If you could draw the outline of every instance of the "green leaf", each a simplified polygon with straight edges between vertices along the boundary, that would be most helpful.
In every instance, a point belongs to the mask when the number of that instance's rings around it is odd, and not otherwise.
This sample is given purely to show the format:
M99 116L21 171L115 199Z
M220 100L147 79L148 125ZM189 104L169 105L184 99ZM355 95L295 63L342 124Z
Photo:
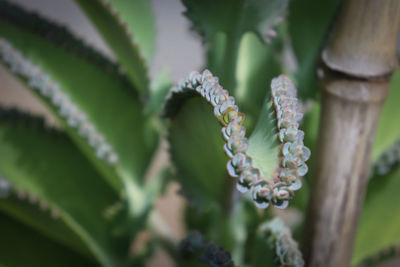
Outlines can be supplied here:
M400 228L398 227L400 223L400 210L397 204L400 200L400 196L398 192L400 185L400 169L397 169L396 171L382 177L378 177L371 179L368 185L368 189L362 212L358 229L353 257L352 264L358 264L365 258L370 256L390 246L396 245L400 243Z
M239 0L230 1L226 0L208 1L182 0L187 8L186 16L193 22L193 28L201 35L208 44L208 54L209 52L207 67L211 69L220 79L223 86L232 90L235 86L235 76L240 42L243 35L247 32L253 32L262 40L268 40L276 34L272 28L282 20L282 16L288 5L288 0L251 0L249 1Z
M236 79L237 83L234 94L238 102L238 104L246 115L246 124L247 128L250 132L256 123L265 99L270 98L270 92L266 88L272 78L278 76L282 71L281 61L280 57L282 48L282 40L279 38L274 38L269 46L261 41L254 33L250 32L243 35L240 45L236 73Z
M165 68L152 80L151 85L151 92L149 102L147 103L146 110L147 113L154 113L158 114L162 113L162 109L164 105L165 99L172 85L172 82L167 68Z
M7 267L21 267L30 266L34 267L51 266L63 266L67 267L72 266L98 266L86 258L81 256L68 248L61 245L32 230L7 216L0 213L0 265Z
M144 1L129 1L115 0L111 1L89 0L75 0L89 17L104 39L112 49L120 64L126 72L130 80L144 97L148 94L149 88L149 81L148 72L144 56L140 50L139 45L150 45L146 50L146 58L153 49L153 35L154 27L152 17L149 13L150 9L149 4ZM135 35L140 27L142 27L138 37L137 42ZM143 21L138 20L144 16L150 16ZM139 13L141 17L133 17ZM144 26L146 23L150 22L149 26ZM134 14L132 13L135 8Z
M288 77L283 75L273 79L271 83L271 100L265 102L256 128L249 139L248 155L252 158L254 168L259 169L261 181L257 183L253 192L253 197L259 207L267 207L271 201L277 208L286 208L289 199L293 198L293 191L300 189L302 184L300 177L305 175L308 171L308 167L304 162L310 158L310 150L303 145L304 133L299 128L299 122L302 118L303 114L298 111L296 93L296 89Z
M137 43L143 55L146 60L147 64L151 63L155 48L155 39L156 35L155 18L152 10L151 1L145 0L136 0L132 1L120 0L103 0L103 2L108 2L112 6L112 10L114 10L115 14L119 13L119 17L116 15L121 21L125 22L127 26L127 30L133 34L133 38Z
M260 117L256 128L249 139L249 148L247 153L252 157L255 167L259 169L261 173L261 175L267 179L272 179L273 175L280 163L279 160L281 153L280 143L277 137L277 131L278 131L276 123L274 108L271 102L266 100L264 105L260 113Z
M292 0L290 4L288 20L289 24L289 31L293 47L298 63L298 69L296 77L298 81L299 97L304 98L315 97L318 91L319 87L316 74L316 65L319 54L325 39L328 34L329 26L341 1L339 0L329 0L325 1L313 0Z
M369 266L386 266L386 265L390 266L394 266L394 264L398 263L398 258L400 255L400 249L399 245L395 245L386 248L371 256L367 258L363 259L363 261L358 265L359 267L364 266L364 267ZM395 261L391 263L393 264L390 264L389 260L393 260Z
M229 1L225 0L219 0L215 1L207 0L205 1L183 0L183 2L187 8L186 16L193 22L194 29L207 41L211 39L219 32L233 33L239 37L246 32L253 31L262 40L268 39L269 35L269 31L279 20L278 18L285 10L289 1L278 1L264 0L260 1L252 0L248 1L240 0Z
M45 129L30 117L14 111L7 111L1 110L0 116L0 172L10 180L16 190L21 190L47 203L51 209L58 213L61 219L84 241L91 251L103 265L109 266L114 265L117 261L116 253L123 253L120 251L115 251L111 245L110 224L103 215L105 208L117 201L118 197L115 192L100 176L91 166L87 159L78 151L65 134L51 129Z
M222 135L226 142L222 149L230 159L226 165L229 175L238 179L237 189L243 193L251 189L256 205L261 208L266 208L271 203L278 208L285 208L292 197L294 190L298 190L301 186L300 176L304 176L308 171L305 161L310 157L310 152L303 144L304 133L298 129L302 114L298 111L296 95L296 90L288 77L283 75L276 78L271 82L272 94L271 102L266 100L258 125L249 140L246 137L246 130L244 126L244 116L235 104L235 98L231 97L218 83L218 78L215 77L207 69L201 74L193 71L187 79L181 80L178 86L174 87L171 91L165 107L167 116L173 117L170 138L172 159L178 167L178 171L185 170L185 176L182 183L194 183L186 177L195 177L200 171L204 177L225 177L221 174L222 170L216 163L222 164L222 156L217 158L212 154L213 149L217 151L219 145L214 137L217 126L210 127L203 122L212 120L212 115L205 115L205 107L196 106L193 101L186 107L184 100L195 95L201 95L213 106L214 115L222 125ZM215 179L206 192L211 192L215 187L221 194L220 184L215 184ZM199 154L192 158L187 155L187 150ZM207 185L204 178L199 178L194 181ZM189 147L191 143L195 143L197 147ZM192 167L199 167L193 171L190 175ZM179 128L173 124L178 121ZM203 169L207 162L207 169ZM217 169L210 168L215 165ZM230 186L224 186L229 190ZM208 194L214 197L216 194ZM224 197L230 201L230 197ZM192 113L192 109L197 109ZM208 173L211 169L212 173Z
M400 135L400 125L398 122L398 118L400 115L400 106L398 102L400 98L400 69L394 73L390 86L389 93L383 107L376 136L372 154L372 160L376 161L381 154L392 146L396 140Z
M48 204L34 196L27 196L25 192L21 191L17 192L18 197L14 194L5 198L0 198L0 210L29 227L34 229L38 232L55 242L65 246L79 254L87 257L92 255L91 254L87 247L79 237L66 225L64 221L55 219L52 217L51 213L56 211L49 210Z
M157 146L158 138L155 128L148 116L143 114L142 108L137 96L127 85L126 81L119 76L105 71L103 67L84 55L79 55L86 49L79 49L75 53L72 48L78 44L76 40L65 39L65 44L61 46L31 30L20 27L16 25L25 26L23 22L33 20L37 28L50 28L47 32L53 35L59 31L57 27L28 13L23 17L18 16L12 19L3 15L0 16L0 37L7 38L16 49L3 52L3 61L10 60L7 64L13 72L22 62L30 67L25 75L17 70L17 74L32 88L36 78L39 84L36 88L40 97L60 119L70 136L116 188L121 188L121 181L117 176L122 177L124 183L140 183ZM37 74L34 66L27 64L31 61L42 70L42 74ZM58 86L59 91L54 90Z
M224 154L223 149L224 142L221 137L219 124L213 115L211 107L205 101L198 97L196 97L185 102L177 114L171 120L169 131L169 138L171 159L177 169L176 178L183 187L183 193L192 201L200 206L210 204L215 201L222 203L225 191L230 190L229 183L234 181L227 175L226 168L226 163L228 159Z

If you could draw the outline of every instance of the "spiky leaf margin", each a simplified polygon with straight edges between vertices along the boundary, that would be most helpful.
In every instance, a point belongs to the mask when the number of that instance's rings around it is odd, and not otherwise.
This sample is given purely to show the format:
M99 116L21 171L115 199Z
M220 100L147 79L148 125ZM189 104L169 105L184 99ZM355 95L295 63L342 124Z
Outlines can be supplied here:
M249 0L251 1L237 0L232 1L222 0L213 1L209 0L204 1L186 0L182 0L187 9L185 14L193 23L193 28L202 36L207 46L208 53L207 60L207 67L219 77L222 85L234 91L236 84L236 71L238 67L238 55L241 41L244 34L250 32L255 33L262 42L270 42L271 38L276 37L277 33L273 28L283 20L283 15L287 8L289 0ZM251 90L251 88L246 89Z
M2 149L0 151L0 172L12 182L15 190L22 191L47 203L50 209L54 211L53 215L64 221L85 243L96 258L104 265L111 265L121 260L116 255L117 251L110 241L110 224L102 214L105 208L118 200L118 196L113 190L100 176L87 160L75 147L67 136L58 130L46 128L33 117L14 110L0 110L0 141Z
M72 55L57 44L47 40L35 32L25 31L25 28L14 27L19 23L10 24L0 21L0 26L2 33L13 41L12 45L6 41L2 41L2 60L18 75L28 81L28 85L35 89L44 101L62 120L68 132L91 159L103 172L105 176L117 187L120 182L115 172L127 182L134 183L143 180L143 175L157 145L157 136L155 128L148 116L144 115L137 96L126 88L124 83L112 75L108 75L92 62L88 62L72 53ZM38 27L49 23L37 17L36 22ZM116 168L110 168L104 161L108 162ZM13 46L17 47L22 51L17 51ZM136 153L141 155L136 157L132 160ZM21 53L28 54L29 58Z
M137 42L134 37L134 33L132 33L128 27L128 25L120 14L117 9L115 9L111 2L107 0L75 0L89 17L113 51L122 67L132 83L139 91L142 96L143 100L145 100L149 92L149 80L147 64Z
M304 262L301 251L299 250L297 242L293 240L292 235L290 230L284 223L281 219L276 218L261 225L258 230L260 235L263 235L266 240L270 245L270 247L274 250L277 262L279 266L286 267L292 266L297 267L304 267Z
M20 189L21 190L11 190L10 195L6 197L0 197L0 209L2 213L5 213L9 216L40 233L53 241L71 249L77 253L89 258L93 257L91 253L81 238L66 225L64 221L59 219L59 211L50 209L53 207L45 201L39 198L35 195L30 194Z
M141 51L148 65L151 64L155 48L156 29L155 24L155 19L152 8L151 1L145 0L125 1L127 0L101 0L104 6L109 6L113 15L117 17L121 26L126 28L126 31L128 35L132 36L132 43L138 46L139 51Z
M223 127L222 132L223 137L227 143L224 146L224 151L230 159L227 164L227 169L230 176L239 178L237 189L243 193L253 189L253 199L258 207L265 208L271 203L277 208L287 208L288 200L293 197L293 191L301 188L301 182L299 176L303 176L308 170L305 161L310 157L310 152L303 144L304 133L298 129L298 122L303 117L297 108L296 90L288 77L283 75L273 80L271 85L272 89L272 100L266 103L259 124L249 141L245 136L247 131L243 125L244 119L244 114L240 113L233 97L229 96L228 91L219 85L218 79L212 75L210 71L206 70L201 74L193 71L187 79L181 80L178 86L172 88L165 107L166 116L172 117L177 113L185 98L198 94L204 98L213 106L215 115ZM280 139L281 145L276 141Z

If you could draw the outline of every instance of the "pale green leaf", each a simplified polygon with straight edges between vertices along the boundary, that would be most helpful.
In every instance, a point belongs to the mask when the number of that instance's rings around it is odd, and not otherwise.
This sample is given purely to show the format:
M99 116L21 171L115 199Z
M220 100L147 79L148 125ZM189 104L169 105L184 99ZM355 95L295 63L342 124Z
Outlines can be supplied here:
M133 38L138 44L139 48L146 60L147 64L151 63L155 48L155 41L156 33L155 22L155 18L152 10L151 1L147 0L102 0L109 2L113 8L115 12L119 14L121 21L125 22L129 31L133 33Z
M400 243L400 209L398 205L400 198L398 191L400 187L400 169L397 169L396 171L385 176L371 179L368 185L368 190L362 211L356 239L352 263L357 265L365 258L377 253L382 250L390 246L396 245Z
M124 69L133 85L137 88L143 97L147 96L149 89L149 81L147 65L144 56L141 51L138 44L135 39L135 33L128 30L128 26L134 28L137 30L138 26L133 26L132 21L136 18L132 17L129 17L130 26L123 20L128 18L128 10L123 11L123 15L119 15L118 10L113 7L108 1L92 0L75 0L89 17L113 51L123 69ZM142 44L148 44L151 52L152 49L151 44L147 43L152 37L147 37L143 34L139 34L140 38L139 39ZM123 5L129 5L120 1L115 1L117 7L123 9ZM142 3L144 15L148 10L148 5ZM136 6L137 3L130 3L131 7ZM149 55L149 50L145 54ZM149 25L150 29L154 27ZM137 1L128 1L131 2L139 2ZM136 25L140 22L136 21ZM146 21L141 22L145 23Z
M395 72L393 76L390 84L389 93L383 107L377 131L374 145L372 155L372 160L375 161L385 150L389 149L400 135L400 125L398 119L400 115L400 105L398 104L400 99L400 69Z

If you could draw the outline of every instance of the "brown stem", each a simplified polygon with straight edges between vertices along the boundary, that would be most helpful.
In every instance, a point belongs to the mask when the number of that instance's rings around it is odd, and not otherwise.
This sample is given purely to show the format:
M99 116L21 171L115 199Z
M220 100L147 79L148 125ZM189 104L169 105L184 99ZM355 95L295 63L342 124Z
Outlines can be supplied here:
M396 55L397 42L400 20L400 1L396 0L347 0L343 4L333 37L322 54L322 58L325 64L331 69L356 77L366 78L390 75L397 66L398 62Z
M332 39L322 54L323 67L320 72L324 88L322 95L322 104L318 146L313 183L313 190L308 212L304 254L307 266L349 266L351 259L356 230L367 183L371 151L382 106L387 95L391 75L398 63L396 57L396 47L400 18L400 0L347 0L343 5Z
M354 81L339 77L335 74L328 74L333 77L324 77L325 89L322 98L322 108L316 167L313 179L313 191L309 208L306 240L305 259L308 266L348 266L351 259L353 245L358 219L362 204L369 170L370 154L382 105L387 93L388 82Z

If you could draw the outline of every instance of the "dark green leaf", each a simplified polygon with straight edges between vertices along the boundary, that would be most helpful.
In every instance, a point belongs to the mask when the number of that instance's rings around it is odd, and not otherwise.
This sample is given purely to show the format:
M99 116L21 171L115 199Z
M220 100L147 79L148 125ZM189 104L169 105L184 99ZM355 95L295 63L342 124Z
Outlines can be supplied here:
M136 95L127 86L123 80L115 75L103 71L101 67L75 53L68 52L63 48L31 32L9 23L5 19L0 21L0 36L5 37L19 50L24 54L25 58L31 60L45 72L42 76L44 87L49 86L46 82L46 73L53 83L58 84L61 94L67 94L68 100L62 98L57 104L54 100L55 95L47 96L40 94L45 103L61 118L67 131L78 145L103 173L114 186L119 187L121 182L116 176L120 176L126 182L132 183L141 181L157 145L157 134L148 116L143 115L142 108ZM66 115L62 116L61 109L57 110L60 106L66 108ZM78 119L85 115L88 120L82 122ZM36 25L42 25L43 21L41 19ZM83 138L78 132L84 132ZM88 143L93 142L93 149ZM28 78L22 75L23 80ZM89 127L94 126L95 131ZM12 55L15 51L7 54Z
M253 0L247 1L241 0L227 1L229 0L206 1L182 0L187 8L186 16L193 22L193 27L199 34L203 36L208 45L208 60L207 67L211 69L215 75L219 77L222 85L230 90L235 89L236 79L236 70L238 67L238 56L240 43L243 36L246 32L253 32L262 40L268 40L277 34L272 28L282 20L283 14L287 7L288 1L284 0L273 1L269 0Z
M188 195L190 202L191 198L195 203L202 204L211 203L214 201L223 201L224 193L231 189L228 183L233 183L232 178L228 177L226 170L226 163L229 159L224 155L223 148L224 142L220 133L220 127L218 122L213 115L212 109L210 105L200 98L196 97L189 100L184 103L178 114L171 119L169 135L171 158L175 165L177 170L176 177L183 187L183 193Z
M38 125L36 120L15 111L6 111L2 110L0 116L0 172L10 180L17 191L21 190L47 203L50 209L59 214L60 218L83 240L92 252L103 265L111 266L117 262L116 251L111 247L109 231L111 226L103 214L105 208L118 200L116 193L99 175L91 166L87 159L81 154L64 134L54 130L43 128L43 125Z
M33 267L54 266L66 267L75 266L98 266L86 258L81 256L68 248L56 243L53 241L12 219L3 214L0 213L0 265L6 267L24 267L29 266Z
M18 197L14 194L6 198L0 198L0 210L29 227L34 229L50 239L65 246L79 254L86 256L91 255L86 245L82 241L62 220L54 219L51 213L55 211L50 211L47 202L42 201L35 196L28 196L25 191L21 191L17 192Z
M316 73L316 65L321 49L328 34L329 26L341 1L339 0L328 0L324 1L314 0L292 0L290 4L288 22L289 20L289 31L293 47L298 63L298 69L296 76L298 81L299 95L302 98L315 97L319 88Z

